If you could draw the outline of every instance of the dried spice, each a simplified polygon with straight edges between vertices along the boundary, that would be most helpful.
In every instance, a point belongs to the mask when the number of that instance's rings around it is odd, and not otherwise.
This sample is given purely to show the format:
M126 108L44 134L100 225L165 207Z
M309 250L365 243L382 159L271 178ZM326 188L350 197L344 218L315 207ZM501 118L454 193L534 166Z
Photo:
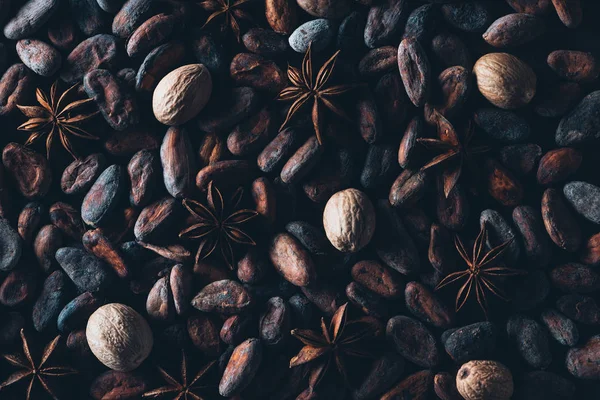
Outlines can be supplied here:
M5 353L20 353L20 330L34 328L42 335L39 346L28 337L33 354L60 330L67 346L35 370L23 354L23 373L0 359L0 382L27 376L0 391L0 399L25 398L26 385L33 381L30 398L46 398L44 380L60 400L149 398L259 400L358 400L412 398L529 400L597 398L600 391L600 272L600 177L595 171L600 129L600 63L597 30L598 1L564 0L265 0L0 0L4 39L0 38L0 120L5 131L0 172L0 346ZM64 357L79 373L67 390L61 391L44 374ZM64 157L57 141L81 160Z
M278 100L285 101L294 101L290 107L285 120L281 126L280 130L286 127L293 117L307 104L312 100L313 104L311 115L314 129L319 144L323 144L324 122L323 108L325 107L338 116L349 121L350 118L340 106L336 104L335 98L353 89L355 85L344 84L340 85L330 85L329 81L333 73L338 55L341 51L338 51L322 65L315 78L313 71L312 56L312 41L309 45L302 62L301 70L295 67L289 66L287 72L288 78L292 85L282 90L277 97Z
M196 255L196 264L208 257L219 247L222 257L229 267L233 269L235 264L235 260L233 244L249 245L254 246L256 242L245 232L240 227L259 214L253 210L240 208L243 192L241 188L234 192L231 198L226 202L216 185L211 181L208 186L206 206L197 201L190 199L184 199L183 204L194 219L194 223L181 231L178 236L187 239L199 239L200 241Z
M438 139L428 138L418 138L417 141L427 147L440 153L422 167L423 171L437 166L444 167L441 173L443 180L443 191L446 198L450 193L457 183L465 166L474 169L472 156L483 153L490 149L486 146L473 146L471 142L473 138L474 132L473 126L470 124L466 134L462 139L457 133L455 129L445 117L436 110L433 110L432 117L437 126Z
M459 311L465 304L472 292L475 292L476 299L487 318L488 316L488 305L486 291L490 292L496 296L508 302L508 300L501 289L497 285L496 279L520 275L524 273L523 271L496 265L493 262L505 252L512 242L512 239L505 242L489 250L485 250L488 238L487 227L484 223L475 241L471 255L470 256L459 236L455 236L455 246L458 252L467 265L467 269L451 273L442 279L436 287L436 291L458 281L466 280L461 286L456 297L456 311Z
M41 89L36 89L36 96L39 106L28 106L18 105L19 110L30 119L18 127L17 129L32 133L25 144L30 145L46 135L46 148L47 156L49 160L54 138L58 136L63 147L76 159L78 158L70 141L69 135L91 140L95 140L99 138L82 129L79 125L96 115L98 111L80 115L79 108L94 101L90 98L68 102L69 97L76 92L79 84L75 84L59 96L57 92L58 82L54 82L51 88L49 98Z
M238 20L252 21L250 14L241 7L247 3L249 3L253 0L202 0L199 4L204 10L211 13L202 27L205 27L219 17L224 16L224 19L222 27L223 29L227 27L233 32L238 42L241 42L241 32L239 22Z
M342 378L346 385L350 385L345 357L356 357L371 358L373 354L360 346L367 340L375 337L376 329L370 320L363 318L355 320L348 320L348 302L338 308L331 319L329 326L325 324L325 319L321 318L321 332L304 329L293 329L291 334L305 345L299 353L290 360L290 367L296 367L311 362L310 387L315 388L331 368L335 368Z
M175 400L200 400L204 398L199 393L212 385L204 385L203 379L209 370L215 365L215 361L210 361L200 369L192 379L188 381L188 363L186 354L182 350L182 357L180 369L181 377L181 381L175 378L164 369L160 367L157 368L161 376L167 384L167 385L158 388L147 392L141 396L145 398L165 398L168 396Z
M68 366L51 366L47 365L48 361L55 352L61 338L59 335L45 346L39 362L34 361L28 340L25 335L22 328L20 333L25 359L21 354L3 356L5 360L15 367L22 368L10 375L5 381L0 384L0 390L13 385L24 380L29 379L26 394L26 400L33 399L32 395L36 382L53 398L57 400L57 396L51 384L53 379L72 375L79 373L76 370Z

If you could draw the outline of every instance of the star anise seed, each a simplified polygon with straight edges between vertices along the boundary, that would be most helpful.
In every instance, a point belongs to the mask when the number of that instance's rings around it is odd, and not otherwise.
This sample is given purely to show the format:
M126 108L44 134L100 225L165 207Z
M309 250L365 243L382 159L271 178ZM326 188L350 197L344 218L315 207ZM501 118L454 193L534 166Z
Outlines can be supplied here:
M335 363L335 367L347 386L351 386L349 380L345 363L345 356L370 358L373 354L361 348L366 339L375 336L376 329L369 318L365 317L349 322L347 317L348 309L348 302L337 309L332 318L328 328L323 317L321 321L321 332L303 329L294 329L291 333L294 337L301 341L304 345L300 352L290 360L290 368L312 362L309 383L311 388L316 387L328 371L332 363Z
M208 397L203 397L197 393L211 387L208 385L201 385L200 382L215 363L215 361L211 361L202 367L191 381L188 382L188 377L187 358L185 352L182 351L181 374L181 382L176 379L162 368L157 367L161 376L168 384L143 394L142 397L147 398L164 397L171 394L173 400L208 400Z
M476 239L473 248L472 255L469 255L463 243L459 237L455 235L455 245L458 252L468 266L465 270L454 272L449 274L439 282L435 289L438 290L448 285L461 280L465 280L457 293L456 302L456 311L458 311L463 307L473 291L475 291L477 301L487 319L488 315L488 308L486 290L505 301L509 301L494 281L493 279L522 275L523 271L492 264L498 257L503 254L512 242L512 239L505 242L495 247L488 251L485 251L487 239L487 228L484 223Z
M211 13L202 27L202 29L219 16L224 15L225 17L223 27L229 26L229 27L233 32L238 42L241 42L241 32L238 20L252 21L252 17L244 10L239 7L253 0L204 0L198 4L206 11Z
M328 82L331 77L334 70L337 58L340 52L339 50L328 60L325 62L318 72L315 80L313 75L311 41L303 59L301 71L289 65L287 73L289 81L293 84L280 91L277 100L293 102L280 129L283 129L290 121L294 115L302 109L305 104L312 100L313 102L312 115L312 120L316 136L319 144L322 144L323 121L323 112L322 107L324 106L335 114L344 119L350 122L350 119L344 111L334 102L334 98L343 94L354 88L356 85L342 85L328 86Z
M39 363L36 363L33 359L28 341L24 333L22 328L20 334L25 358L20 354L2 356L13 366L20 368L20 370L10 375L5 381L0 384L0 391L7 387L12 385L25 379L30 378L26 393L25 400L31 400L31 394L35 383L37 380L52 399L57 400L59 399L49 384L48 379L76 374L79 372L67 366L48 366L47 361L54 353L59 343L60 336L55 337L50 343L46 345Z
M437 129L438 139L428 138L418 138L417 141L427 147L440 152L432 160L422 167L423 170L438 166L444 166L442 173L444 194L446 198L455 186L462 173L465 162L469 167L472 162L472 156L486 152L490 149L486 146L472 146L471 143L474 132L472 124L470 124L465 137L461 140L454 127L444 116L434 109L432 113L432 119L437 123Z
M196 256L196 263L210 256L219 245L222 255L229 268L234 269L234 254L232 243L247 245L256 245L255 241L241 229L242 225L258 215L256 211L248 209L238 209L243 195L242 187L236 191L229 202L225 203L222 194L212 181L208 185L207 207L196 200L184 199L183 204L186 208L195 218L197 222L179 232L180 237L188 239L201 239Z
M70 142L69 135L73 135L84 139L97 140L97 137L80 128L78 125L96 115L98 111L87 114L80 114L76 113L77 109L93 101L91 98L78 100L68 103L67 102L68 97L75 92L79 84L73 85L59 97L57 93L58 81L51 86L50 97L49 99L42 90L36 88L36 98L40 106L26 106L16 105L19 109L29 120L19 126L17 129L32 133L25 144L28 145L33 143L47 134L46 143L47 158L49 159L52 145L55 136L57 134L64 148L76 159L78 158Z

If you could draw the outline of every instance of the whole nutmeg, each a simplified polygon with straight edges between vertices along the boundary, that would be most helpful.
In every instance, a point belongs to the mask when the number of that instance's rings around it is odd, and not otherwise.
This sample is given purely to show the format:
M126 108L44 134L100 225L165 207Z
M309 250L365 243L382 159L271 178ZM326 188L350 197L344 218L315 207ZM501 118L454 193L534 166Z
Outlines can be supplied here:
M465 400L509 400L513 393L513 380L511 372L502 364L496 361L484 360L474 360L464 364L457 373L456 384L458 391Z
M156 87L153 94L152 104L154 114L157 120L162 123L169 126L180 125L188 121L197 115L206 105L211 95L212 89L212 79L209 70L202 64L188 64L180 67L172 71L163 78Z
M375 229L375 215L373 205L367 196L361 191L354 189L347 189L336 193L330 198L325 207L323 217L323 221L325 232L327 237L334 247L343 252L355 252L361 249L367 245L373 236Z
M532 99L536 92L536 76L532 69L525 63L515 56L505 53L491 53L483 56L477 61L473 69L479 90L486 99L496 106L505 109L515 109L527 105Z
M131 307L117 303L111 303L98 308L90 317L87 324L86 335L89 347L98 360L107 367L117 371L131 371L138 367L150 354L153 344L153 337L149 326L145 319Z

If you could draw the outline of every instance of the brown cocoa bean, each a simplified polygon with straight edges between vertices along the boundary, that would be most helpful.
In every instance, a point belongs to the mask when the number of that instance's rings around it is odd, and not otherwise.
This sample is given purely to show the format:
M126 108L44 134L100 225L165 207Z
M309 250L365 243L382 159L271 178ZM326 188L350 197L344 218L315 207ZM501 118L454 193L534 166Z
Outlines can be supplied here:
M406 38L399 44L397 59L401 77L407 94L412 103L417 107L421 107L425 104L429 97L431 74L429 61L424 50L416 39L412 38Z
M304 287L312 283L316 278L316 272L314 263L308 251L292 236L286 233L280 233L273 238L269 251L270 258L277 271L289 282L297 286Z
M541 206L543 221L549 236L556 245L565 250L570 252L574 252L578 250L581 244L582 238L581 230L574 215L568 207L562 194L556 189L547 189L543 194Z
M49 189L52 181L52 173L45 157L26 147L17 143L9 143L4 148L2 155L2 161L5 168L13 177L21 194L28 199L33 199L45 196Z

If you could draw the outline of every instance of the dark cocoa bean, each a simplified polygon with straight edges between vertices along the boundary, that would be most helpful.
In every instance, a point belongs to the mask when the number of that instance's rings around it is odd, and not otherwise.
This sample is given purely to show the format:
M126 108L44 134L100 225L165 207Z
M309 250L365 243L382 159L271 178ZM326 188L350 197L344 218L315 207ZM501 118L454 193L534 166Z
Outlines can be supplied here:
M9 39L14 40L22 39L35 34L51 17L59 7L60 3L58 0L28 0L20 6L16 14L12 19L8 21L4 27L4 36Z
M104 170L87 193L82 203L81 212L81 216L84 222L91 226L96 227L106 222L114 209L120 200L125 188L124 172L122 167L118 165L113 165Z
M456 363L464 363L473 360L482 359L486 359L494 353L496 347L497 335L495 327L491 322L479 322L455 329L452 329L443 333L442 338L446 352Z
M406 359L422 367L428 368L436 366L440 361L440 355L435 337L429 331L424 324L405 316L395 316L388 321L386 329L386 337L395 345L395 349Z
M512 316L507 323L507 333L509 337L516 345L522 358L533 368L545 368L552 362L552 356L549 349L547 333L540 324L533 320L519 316Z
M69 284L67 276L61 271L55 271L47 277L44 283L41 293L33 306L32 317L34 327L38 332L49 331L56 331L57 327L57 318L63 308L69 300L70 296Z
M72 247L63 247L58 250L55 255L56 259L62 268L73 282L80 292L84 292L88 291L93 292L103 290L109 287L112 282L112 276L102 261L81 249Z
M405 302L408 309L415 317L437 328L448 328L454 324L454 311L448 307L432 292L425 286L418 282L410 282L406 285L405 292Z
M181 42L173 41L159 46L150 51L138 69L135 81L135 89L140 92L152 93L158 83L166 74L182 64L185 53L185 47Z
M63 308L58 316L57 324L59 331L64 333L85 327L87 321L93 312L97 310L103 303L101 299L96 295L89 292L85 292L73 299Z
M418 272L420 265L418 253L415 245L412 239L408 234L400 218L394 209L385 201L381 200L376 203L376 224L378 228L373 239L375 250L381 260L389 267L403 274L409 275Z
M574 322L554 309L548 309L541 313L541 317L542 321L554 339L561 344L567 346L572 347L576 345L579 339L579 332L577 327Z

